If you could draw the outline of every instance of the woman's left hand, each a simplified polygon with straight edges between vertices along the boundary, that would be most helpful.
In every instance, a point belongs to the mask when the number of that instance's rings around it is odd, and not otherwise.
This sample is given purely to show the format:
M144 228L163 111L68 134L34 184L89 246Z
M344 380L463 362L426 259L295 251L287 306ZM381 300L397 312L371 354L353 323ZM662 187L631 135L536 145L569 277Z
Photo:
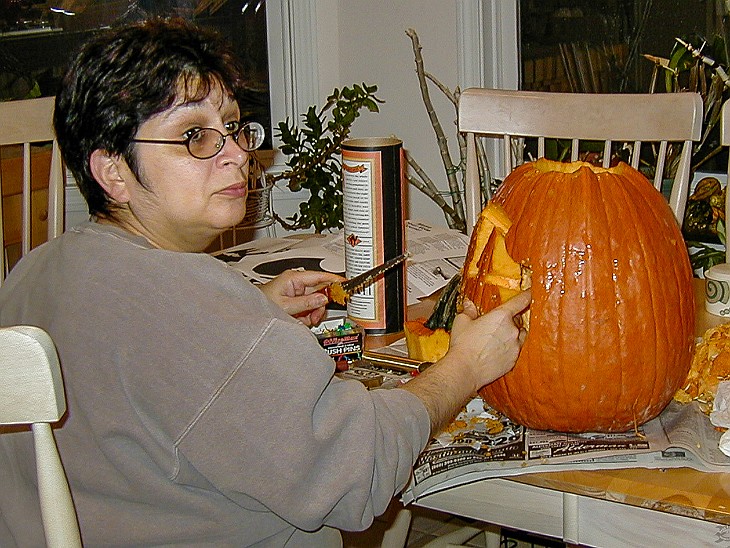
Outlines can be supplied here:
M266 296L289 314L296 317L306 325L310 326L318 324L325 315L325 306L330 300L323 294L316 291L327 284L344 280L341 276L332 273L317 271L309 271L287 270L266 284L259 286Z

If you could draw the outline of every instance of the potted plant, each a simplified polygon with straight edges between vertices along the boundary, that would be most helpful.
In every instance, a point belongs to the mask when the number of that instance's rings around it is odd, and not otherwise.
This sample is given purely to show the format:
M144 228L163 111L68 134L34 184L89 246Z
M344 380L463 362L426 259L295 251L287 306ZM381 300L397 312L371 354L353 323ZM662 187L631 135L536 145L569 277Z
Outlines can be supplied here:
M286 180L288 188L294 192L304 189L310 192L309 198L300 204L298 213L284 220L274 213L277 222L287 230L312 229L317 233L344 227L341 155L341 146L350 134L352 125L364 107L371 112L379 112L378 104L383 102L375 96L378 86L363 84L334 90L321 108L310 106L307 112L302 115L302 126L297 126L288 120L280 122L277 127L279 137L282 143L281 152L289 157L286 163L288 169L278 174L266 174L267 184L271 185L281 180Z

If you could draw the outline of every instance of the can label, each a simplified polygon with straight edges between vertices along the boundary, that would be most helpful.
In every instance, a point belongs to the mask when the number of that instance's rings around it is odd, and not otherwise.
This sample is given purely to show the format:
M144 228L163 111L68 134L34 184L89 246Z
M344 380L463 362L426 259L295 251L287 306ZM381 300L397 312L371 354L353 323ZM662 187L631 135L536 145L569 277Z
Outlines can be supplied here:
M343 144L342 161L344 206L345 262L347 276L352 277L401 254L404 247L404 221L403 217L401 157L402 144L398 139L366 139L350 140ZM348 303L348 315L369 332L380 333L390 333L402 330L405 310L405 265L399 265L359 292L352 295Z

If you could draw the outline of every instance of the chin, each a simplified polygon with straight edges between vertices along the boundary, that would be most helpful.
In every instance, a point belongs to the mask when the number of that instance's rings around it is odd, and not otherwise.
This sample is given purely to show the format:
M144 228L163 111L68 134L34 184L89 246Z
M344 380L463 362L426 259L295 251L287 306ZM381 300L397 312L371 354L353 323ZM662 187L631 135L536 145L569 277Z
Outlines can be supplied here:
M243 207L237 208L228 212L224 215L220 215L219 222L214 224L219 230L224 231L239 225L243 221L246 211L245 203Z

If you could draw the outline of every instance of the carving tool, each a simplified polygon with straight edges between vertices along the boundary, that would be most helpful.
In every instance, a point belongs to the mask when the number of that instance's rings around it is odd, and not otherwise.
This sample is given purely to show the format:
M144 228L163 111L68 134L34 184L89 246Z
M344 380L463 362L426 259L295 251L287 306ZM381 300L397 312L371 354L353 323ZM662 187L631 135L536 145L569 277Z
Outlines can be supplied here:
M377 277L406 260L410 254L406 252L360 274L342 282L335 282L324 287L318 291L326 295L329 299L342 305L346 304L351 295L360 291L365 287L374 281Z

